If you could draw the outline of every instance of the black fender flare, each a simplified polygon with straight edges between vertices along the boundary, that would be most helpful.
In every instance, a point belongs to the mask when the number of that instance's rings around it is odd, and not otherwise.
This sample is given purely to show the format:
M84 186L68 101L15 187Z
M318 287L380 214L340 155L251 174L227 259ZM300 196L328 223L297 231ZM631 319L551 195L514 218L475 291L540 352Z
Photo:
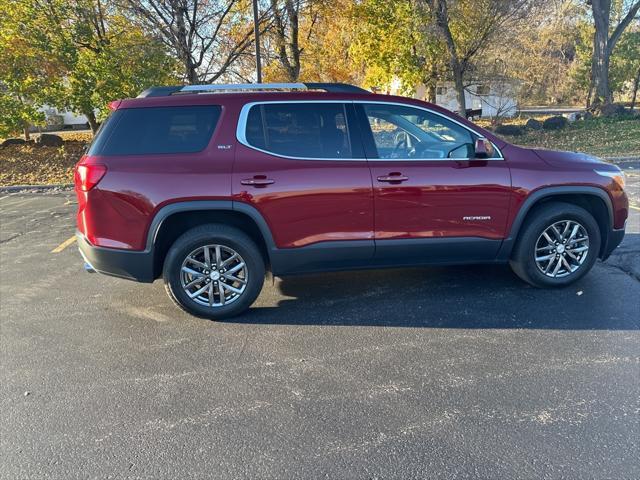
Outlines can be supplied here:
M248 216L255 222L263 237L269 254L276 248L274 240L269 227L266 221L260 212L254 207L246 203L228 200L198 200L194 201L181 201L168 204L158 210L153 219L148 230L147 235L145 251L149 252L153 251L157 236L164 221L169 217L174 214L183 212L209 210L216 211L238 212Z
M611 199L606 191L602 188L591 186L553 186L551 187L543 187L530 193L525 200L519 210L512 224L508 235L503 242L498 254L498 259L504 260L508 260L523 223L527 215L534 206L542 199L553 196L572 195L576 194L593 196L602 200L606 207L608 214L608 222L607 231L613 230L613 208Z

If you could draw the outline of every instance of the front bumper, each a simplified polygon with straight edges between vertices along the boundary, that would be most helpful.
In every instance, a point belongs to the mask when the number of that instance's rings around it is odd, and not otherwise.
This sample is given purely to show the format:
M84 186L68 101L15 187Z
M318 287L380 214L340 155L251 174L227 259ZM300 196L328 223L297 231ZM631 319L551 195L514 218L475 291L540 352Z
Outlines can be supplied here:
M108 275L147 283L153 282L155 278L154 271L154 259L153 252L139 251L130 251L93 246L80 232L76 232L77 241L80 253L88 267L85 264L85 270L90 271L91 269L97 272Z

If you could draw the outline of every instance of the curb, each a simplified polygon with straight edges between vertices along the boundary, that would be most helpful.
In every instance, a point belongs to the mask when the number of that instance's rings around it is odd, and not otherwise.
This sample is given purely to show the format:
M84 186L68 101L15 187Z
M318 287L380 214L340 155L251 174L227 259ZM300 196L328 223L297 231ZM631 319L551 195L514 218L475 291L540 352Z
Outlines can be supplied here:
M28 192L52 191L57 190L63 191L64 190L68 190L73 188L73 184L59 184L37 185L26 185L4 186L0 186L0 192L3 193Z

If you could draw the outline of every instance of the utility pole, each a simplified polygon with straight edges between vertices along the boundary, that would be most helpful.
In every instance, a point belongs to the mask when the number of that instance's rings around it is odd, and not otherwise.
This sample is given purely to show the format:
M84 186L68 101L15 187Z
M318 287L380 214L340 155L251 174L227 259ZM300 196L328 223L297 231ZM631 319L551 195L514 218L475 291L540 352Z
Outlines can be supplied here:
M253 0L254 33L255 52L256 58L256 77L257 83L262 83L261 60L260 52L259 29L258 0Z

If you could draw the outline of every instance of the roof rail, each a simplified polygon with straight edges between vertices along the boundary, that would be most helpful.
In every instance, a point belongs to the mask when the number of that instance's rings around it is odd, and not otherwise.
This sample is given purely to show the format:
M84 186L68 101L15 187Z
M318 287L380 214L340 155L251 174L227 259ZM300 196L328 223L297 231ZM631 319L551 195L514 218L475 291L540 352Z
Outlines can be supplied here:
M369 93L368 91L359 87L353 85L342 83L263 83L258 84L254 83L252 84L217 84L174 86L170 86L152 87L142 92L138 98L205 93L216 93L240 91L258 91L281 90L321 90L332 93Z

